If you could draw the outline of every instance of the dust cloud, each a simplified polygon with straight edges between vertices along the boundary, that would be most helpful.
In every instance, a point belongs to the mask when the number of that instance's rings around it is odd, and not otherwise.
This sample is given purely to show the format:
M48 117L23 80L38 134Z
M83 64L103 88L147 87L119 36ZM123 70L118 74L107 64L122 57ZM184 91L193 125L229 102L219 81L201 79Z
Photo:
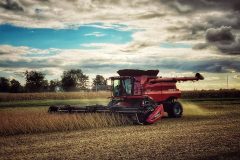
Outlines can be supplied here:
M181 103L183 107L184 112L183 115L188 116L206 116L211 114L211 113L207 108L203 108L203 106L201 106L195 103L183 101L181 101Z

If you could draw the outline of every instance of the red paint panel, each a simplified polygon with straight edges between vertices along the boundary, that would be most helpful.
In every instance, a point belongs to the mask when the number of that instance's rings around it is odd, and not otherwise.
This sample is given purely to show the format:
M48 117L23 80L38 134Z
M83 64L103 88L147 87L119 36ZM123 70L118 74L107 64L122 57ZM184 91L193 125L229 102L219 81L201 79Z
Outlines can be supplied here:
M156 122L157 121L161 119L162 116L163 118L164 112L163 105L162 104L158 106L157 106L154 111L150 114L146 121L151 124Z

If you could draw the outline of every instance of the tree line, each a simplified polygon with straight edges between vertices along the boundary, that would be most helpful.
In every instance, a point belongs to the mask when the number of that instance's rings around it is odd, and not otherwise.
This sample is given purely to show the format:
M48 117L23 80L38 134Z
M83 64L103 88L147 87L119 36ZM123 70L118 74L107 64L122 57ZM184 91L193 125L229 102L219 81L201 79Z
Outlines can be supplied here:
M4 77L0 77L0 92L9 92L13 93L30 92L45 92L66 91L72 91L89 90L88 86L89 82L89 76L85 75L82 71L81 69L70 69L72 70L64 71L63 73L60 80L57 79L48 81L45 77L45 74L41 72L37 71L26 71L24 74L25 81L25 85L21 85L21 84L18 80L14 79L9 79ZM107 82L107 80L101 75L95 75L97 76L93 79L92 88L90 89L99 90L104 90L108 89Z

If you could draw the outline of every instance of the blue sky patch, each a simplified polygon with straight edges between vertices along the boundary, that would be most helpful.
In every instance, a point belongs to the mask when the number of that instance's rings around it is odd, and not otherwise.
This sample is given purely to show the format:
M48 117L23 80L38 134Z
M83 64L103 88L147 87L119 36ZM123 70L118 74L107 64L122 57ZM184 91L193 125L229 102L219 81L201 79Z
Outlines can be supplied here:
M32 48L45 49L51 48L68 49L81 49L81 44L96 43L102 43L121 44L129 43L132 39L131 35L133 34L133 31L128 30L126 31L120 30L116 28L111 28L97 27L93 25L84 25L77 28L59 29L37 28L29 28L19 27L8 24L3 24L5 25L0 25L0 44L3 45L5 44L15 46L27 46ZM102 24L97 24L100 25Z

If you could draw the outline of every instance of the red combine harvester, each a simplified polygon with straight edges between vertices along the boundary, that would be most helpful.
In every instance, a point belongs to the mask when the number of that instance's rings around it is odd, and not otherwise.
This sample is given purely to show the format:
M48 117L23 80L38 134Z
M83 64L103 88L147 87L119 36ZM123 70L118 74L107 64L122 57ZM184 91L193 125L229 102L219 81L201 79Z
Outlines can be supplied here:
M120 75L116 77L110 77L112 85L112 96L110 101L107 106L100 105L86 106L62 105L58 106L54 105L49 107L49 113L56 112L79 113L91 113L96 112L113 113L117 113L124 114L131 119L134 123L141 124L150 124L154 123L163 117L164 112L168 112L168 117L177 118L181 117L183 112L182 105L176 100L181 97L181 92L176 86L176 82L185 81L194 81L203 80L204 78L201 74L197 73L194 77L177 77L169 78L157 77L159 70L142 70L124 69L117 72Z

